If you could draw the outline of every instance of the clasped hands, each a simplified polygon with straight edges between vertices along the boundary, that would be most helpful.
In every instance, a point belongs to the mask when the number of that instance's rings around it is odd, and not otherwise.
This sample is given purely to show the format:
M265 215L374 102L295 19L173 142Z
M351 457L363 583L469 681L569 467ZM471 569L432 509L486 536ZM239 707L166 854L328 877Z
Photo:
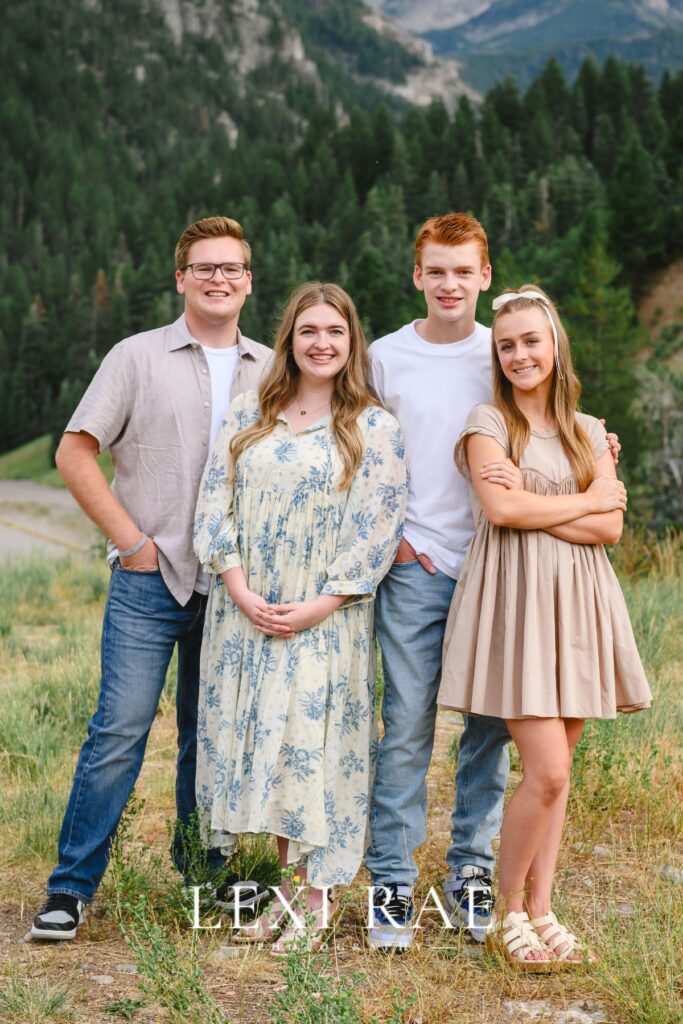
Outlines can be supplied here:
M229 586L230 594L240 610L259 631L267 635L283 639L291 639L297 633L319 624L346 599L341 596L332 596L322 595L313 600L280 604L269 604L261 595L249 590L245 583Z

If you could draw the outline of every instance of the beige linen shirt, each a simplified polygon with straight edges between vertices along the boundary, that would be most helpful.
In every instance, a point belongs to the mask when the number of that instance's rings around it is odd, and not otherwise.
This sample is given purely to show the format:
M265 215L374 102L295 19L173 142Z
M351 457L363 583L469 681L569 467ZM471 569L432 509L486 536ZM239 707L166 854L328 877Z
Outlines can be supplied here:
M184 605L192 595L199 565L192 546L192 528L199 485L209 449L211 416L211 380L207 361L201 346L191 337L183 314L175 323L127 338L115 345L105 357L64 432L86 432L96 437L101 452L109 447L116 474L111 489L141 530L153 539L158 549L160 569L165 583L178 602ZM233 380L230 399L246 391L256 390L273 351L237 332L239 357Z

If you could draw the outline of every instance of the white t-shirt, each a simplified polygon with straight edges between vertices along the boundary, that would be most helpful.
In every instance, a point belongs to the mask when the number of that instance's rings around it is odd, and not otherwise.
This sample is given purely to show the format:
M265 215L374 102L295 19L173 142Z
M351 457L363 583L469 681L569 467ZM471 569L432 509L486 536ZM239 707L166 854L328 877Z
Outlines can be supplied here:
M210 438L211 447L223 422L229 404L233 379L238 360L238 346L234 345L228 348L217 348L201 345L208 363L211 384L212 396ZM209 594L210 576L200 567L197 574L194 589L202 594Z
M215 348L201 345L208 363L212 390L212 400L210 436L210 445L212 445L222 424L227 409L230 403L230 397L234 375L238 360L238 346L234 345L228 348Z
M474 530L467 484L455 467L453 453L470 409L477 404L491 402L491 330L477 323L471 336L455 343L438 344L425 341L415 330L416 321L374 342L369 349L372 382L385 407L398 419L405 438L409 475L409 489L404 535L417 552L429 555L436 567L453 579L457 579Z

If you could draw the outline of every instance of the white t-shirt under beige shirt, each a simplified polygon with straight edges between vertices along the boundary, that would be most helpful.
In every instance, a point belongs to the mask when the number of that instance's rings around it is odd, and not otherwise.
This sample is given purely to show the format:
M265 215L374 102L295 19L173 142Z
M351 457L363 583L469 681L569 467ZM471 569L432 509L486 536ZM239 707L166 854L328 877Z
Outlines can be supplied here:
M218 348L202 345L208 364L212 391L210 436L209 451L223 422L229 404L233 379L238 359L238 351L237 344L227 348ZM194 589L201 594L209 594L210 576L200 565Z
M416 332L416 321L374 342L369 349L372 381L384 405L398 419L405 438L409 475L409 492L404 535L417 552L428 554L437 568L453 579L457 579L474 530L468 487L454 464L454 447L465 425L468 413L474 406L491 401L491 331L478 323L472 335L458 342L439 344L426 341Z

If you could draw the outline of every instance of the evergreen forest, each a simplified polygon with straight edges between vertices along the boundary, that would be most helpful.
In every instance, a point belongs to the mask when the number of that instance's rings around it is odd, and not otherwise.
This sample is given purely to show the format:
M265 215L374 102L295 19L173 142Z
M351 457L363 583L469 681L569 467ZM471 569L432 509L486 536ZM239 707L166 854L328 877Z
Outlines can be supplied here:
M683 71L654 83L641 67L608 58L601 67L588 59L571 83L554 60L523 90L511 76L491 88L479 106L462 97L451 114L441 101L421 110L385 98L370 74L399 78L409 58L350 23L327 23L327 38L306 4L283 2L267 31L273 59L238 76L226 54L226 37L195 32L175 40L154 3L94 4L68 0L57 6L30 0L8 9L0 49L5 82L0 103L0 206L0 452L48 432L58 436L103 355L120 338L174 319L181 309L174 285L173 247L182 228L197 217L221 212L239 219L254 248L254 291L240 324L247 335L267 343L279 307L293 286L310 277L336 281L351 291L371 339L423 314L422 299L412 286L412 243L416 228L425 217L455 209L473 211L489 232L494 270L493 292L482 298L480 320L490 322L490 294L536 279L556 298L570 330L586 411L605 418L624 445L622 469L641 521L657 530L683 519L680 403L683 318L655 333L639 325L635 308L659 271L683 255ZM318 71L312 76L279 55L292 25L298 28ZM355 53L360 66L329 57L335 48ZM226 15L238 0L223 0Z

